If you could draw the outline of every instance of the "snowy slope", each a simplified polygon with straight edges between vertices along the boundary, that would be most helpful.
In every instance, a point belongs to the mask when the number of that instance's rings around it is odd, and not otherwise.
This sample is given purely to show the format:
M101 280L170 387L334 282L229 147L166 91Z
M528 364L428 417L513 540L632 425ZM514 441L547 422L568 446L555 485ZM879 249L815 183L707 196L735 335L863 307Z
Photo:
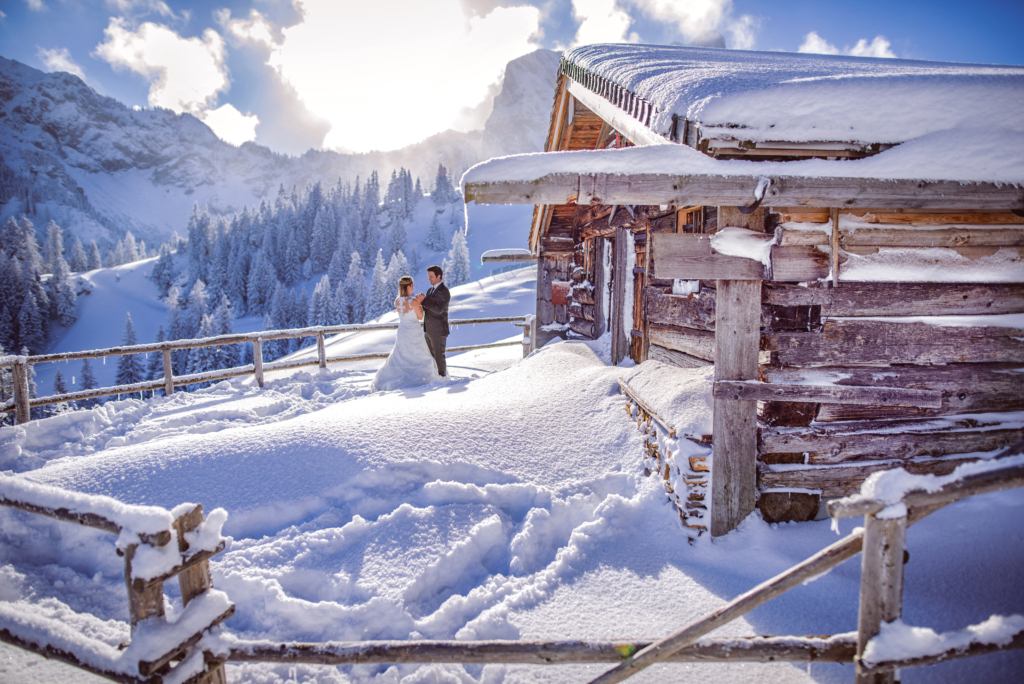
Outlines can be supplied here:
M187 501L228 508L229 548L213 561L214 585L227 592L238 608L226 625L229 636L278 640L453 638L649 638L667 634L836 540L828 522L767 526L754 515L734 532L712 543L705 536L690 546L658 478L643 476L641 437L616 390L619 375L629 380L643 369L607 367L585 343L555 343L522 361L481 352L470 365L500 369L418 389L367 395L368 372L328 370L274 380L261 392L242 379L171 399L131 402L0 430L0 447L19 464L34 467L33 480L165 507ZM1017 541L1024 535L1024 496L1018 491L963 501L910 528L904 621L944 630L962 628L996 613L1024 613L1024 593L1015 579L1024 555ZM109 536L0 510L0 598L13 609L51 615L115 644L127 634L120 567ZM584 682L602 668L507 666L296 667L253 664L227 667L231 682ZM856 624L859 564L852 560L715 634L823 634L852 631ZM637 682L847 682L853 668L833 665L661 665L637 677ZM674 398L657 397L672 424L698 432L706 425L712 376L708 371L663 368ZM1024 660L1015 652L902 673L905 682L1016 681ZM0 662L5 682L38 681L39 660L7 647ZM683 439L671 446L696 455L708 450ZM65 673L62 681L88 681ZM843 533L860 521L843 521Z
M312 150L299 157L286 156L249 142L237 148L218 139L207 126L190 115L161 110L133 110L92 90L76 76L65 73L46 74L0 56L0 177L5 178L0 219L27 211L41 230L50 217L82 239L113 243L129 229L152 246L166 240L175 229L182 234L194 202L209 207L212 213L229 214L274 194L280 184L302 186L321 179L333 185L339 177L349 182L377 170L384 179L400 165L410 169L429 187L439 161L458 171L494 154L534 151L542 146L559 54L544 50L513 60L507 68L508 92L500 92L485 130L467 133L443 132L413 146L392 153L349 154ZM32 205L23 198L31 191Z

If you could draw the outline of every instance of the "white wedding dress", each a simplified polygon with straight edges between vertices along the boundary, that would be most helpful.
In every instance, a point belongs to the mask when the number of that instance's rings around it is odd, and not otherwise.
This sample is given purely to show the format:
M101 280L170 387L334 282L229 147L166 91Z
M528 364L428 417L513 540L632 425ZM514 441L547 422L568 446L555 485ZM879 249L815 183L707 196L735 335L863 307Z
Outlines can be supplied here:
M429 351L420 323L412 306L412 297L399 297L395 303L399 316L399 325L395 346L384 364L377 373L373 383L373 391L386 391L422 385L442 379L438 373L436 363Z

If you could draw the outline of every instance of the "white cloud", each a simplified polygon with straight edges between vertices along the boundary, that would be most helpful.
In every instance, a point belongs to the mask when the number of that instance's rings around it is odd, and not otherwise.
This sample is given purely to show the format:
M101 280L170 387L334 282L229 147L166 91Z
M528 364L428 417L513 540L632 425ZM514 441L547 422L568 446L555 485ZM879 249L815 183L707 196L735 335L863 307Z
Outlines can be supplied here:
M107 61L116 69L127 68L146 77L151 83L148 101L150 105L198 115L210 106L218 93L228 87L229 83L224 64L224 42L217 32L207 29L201 38L183 38L167 27L147 22L133 32L122 18L112 18L104 33L105 41L97 46L94 55Z
M303 15L303 22L280 30L281 39L260 13L250 13L248 21L219 19L232 37L269 45L269 62L311 113L330 122L331 128L324 140L323 147L361 151L397 149L459 124L468 108L475 107L488 96L488 87L500 78L506 63L539 47L532 40L539 30L540 12L534 7L496 8L484 16L466 16L460 0L384 0L355 4L324 0L292 0Z
M244 115L231 104L226 104L216 109L204 112L200 118L211 128L218 137L231 144L237 146L256 138L255 128L259 123L259 118L255 115Z
M26 4L30 10L38 12L46 11L48 9L46 5L40 0L26 0Z
M37 55L49 72L61 71L73 74L85 81L85 76L83 68L73 60L67 48L60 48L48 49L38 48Z
M841 50L813 31L806 35L804 41L798 48L798 52L805 53L828 54L836 55L841 54L856 56L895 58L896 54L890 49L891 43L882 35L876 36L870 43L865 39L860 39L852 49L848 47Z
M613 43L626 42L628 29L633 20L627 13L616 6L615 0L572 0L573 14L580 23L573 45L599 43Z

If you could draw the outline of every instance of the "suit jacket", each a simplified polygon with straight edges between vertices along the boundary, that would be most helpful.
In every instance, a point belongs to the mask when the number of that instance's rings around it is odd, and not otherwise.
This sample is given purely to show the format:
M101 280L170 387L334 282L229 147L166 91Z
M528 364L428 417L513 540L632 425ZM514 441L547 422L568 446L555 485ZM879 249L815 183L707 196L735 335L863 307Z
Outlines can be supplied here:
M448 336L450 332L448 320L448 311L451 295L443 281L435 287L433 292L427 295L421 303L424 310L424 330L426 334L433 336Z

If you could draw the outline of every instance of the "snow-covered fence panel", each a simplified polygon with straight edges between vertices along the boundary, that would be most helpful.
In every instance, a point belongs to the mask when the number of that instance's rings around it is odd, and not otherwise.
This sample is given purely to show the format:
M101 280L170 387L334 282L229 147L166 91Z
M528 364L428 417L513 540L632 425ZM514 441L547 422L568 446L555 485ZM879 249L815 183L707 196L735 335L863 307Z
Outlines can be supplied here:
M225 593L213 589L208 560L226 547L220 532L228 514L221 508L204 517L201 505L183 504L169 510L155 506L128 505L106 496L77 493L35 483L16 476L0 477L0 505L117 534L116 552L125 559L125 583L128 595L131 641L117 649L46 619L12 610L0 610L0 640L120 682L191 682L215 684L226 683L221 660L199 644L210 631L232 615L235 609ZM172 623L165 619L163 583L175 577L179 580L184 610Z
M30 410L37 407L117 395L150 392L162 389L166 395L172 394L175 387L201 383L214 382L252 374L259 386L263 387L265 371L317 365L324 369L330 363L349 362L385 358L387 354L365 354L330 357L326 355L325 336L354 331L398 329L398 323L379 323L310 327L298 329L264 331L255 333L237 334L90 350L30 356L0 356L0 368L14 367L14 397L0 405L0 412L14 411L16 423L22 424L30 420ZM157 380L34 398L30 398L27 364L56 362L156 352L162 353L164 376ZM253 347L253 364L186 375L172 375L171 351L248 343ZM263 364L262 341L314 337L317 341L317 357L311 360L305 359ZM526 325L530 315L451 320L449 324L453 326L493 323L511 323L518 326ZM519 340L484 344L447 347L446 353L456 353L479 349L520 345ZM536 333L521 342L531 350L536 348Z

